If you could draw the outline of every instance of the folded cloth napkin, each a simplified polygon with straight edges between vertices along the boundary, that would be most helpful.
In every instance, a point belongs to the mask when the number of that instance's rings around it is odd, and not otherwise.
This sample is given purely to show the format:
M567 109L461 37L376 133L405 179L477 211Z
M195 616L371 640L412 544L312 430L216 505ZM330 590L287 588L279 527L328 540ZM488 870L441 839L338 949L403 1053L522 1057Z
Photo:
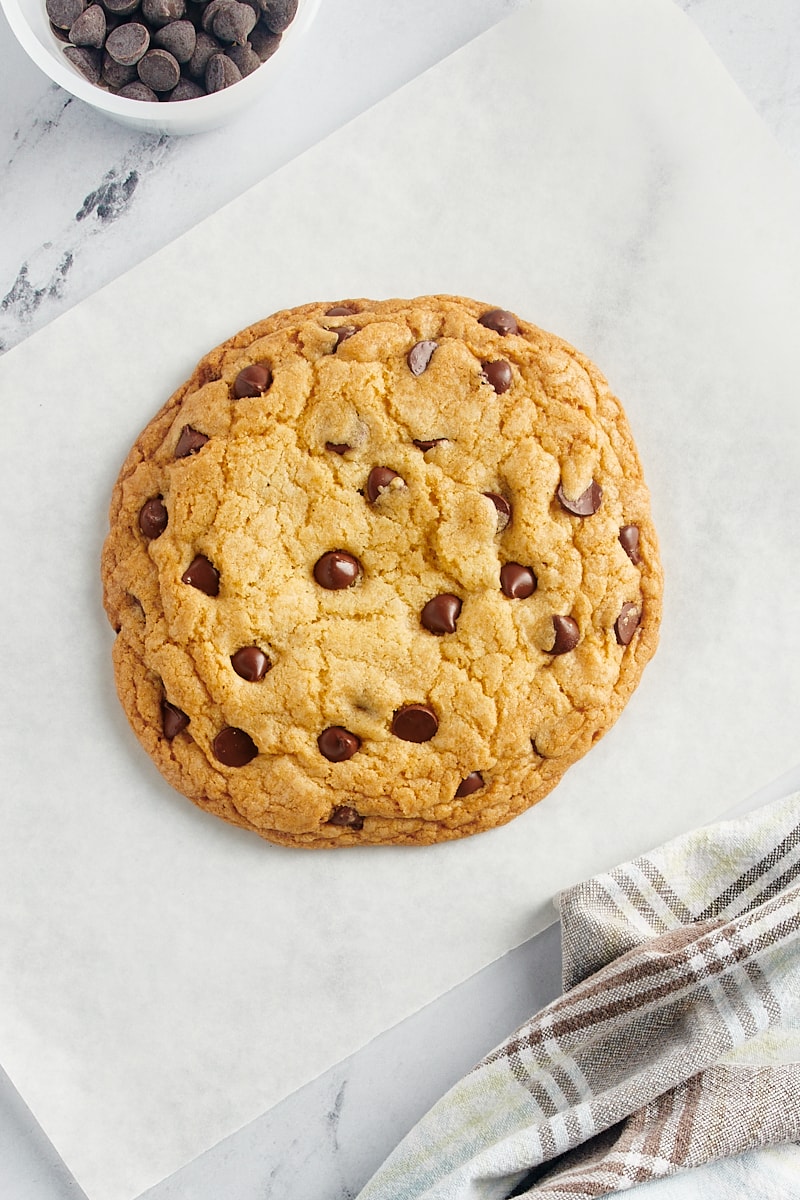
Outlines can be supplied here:
M659 1181L692 1167L686 1178L698 1183L705 1165L722 1159L740 1171L760 1170L756 1148L800 1141L800 797L799 793L740 819L713 825L675 839L655 851L568 890L560 897L564 994L523 1025L443 1097L404 1140L359 1195L359 1200L500 1200L522 1194L556 1200L586 1200L641 1185L642 1200L658 1200ZM781 1195L779 1191L748 1192L743 1175L727 1173L738 1184L718 1195ZM763 1169L784 1169L780 1156L765 1154ZM800 1176L785 1195L800 1196Z

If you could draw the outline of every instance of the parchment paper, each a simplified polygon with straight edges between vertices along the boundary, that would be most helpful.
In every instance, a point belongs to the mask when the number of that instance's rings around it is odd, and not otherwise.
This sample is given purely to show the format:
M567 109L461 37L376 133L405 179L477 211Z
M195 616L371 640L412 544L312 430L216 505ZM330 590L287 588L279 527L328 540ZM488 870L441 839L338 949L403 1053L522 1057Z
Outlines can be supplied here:
M800 706L798 568L800 421L796 376L800 299L799 187L774 144L697 34L667 0L537 0L7 355L0 365L2 397L4 776L0 864L0 1043L5 1068L92 1200L127 1200L389 1026L549 923L556 890L719 813L797 762ZM499 831L440 847L316 853L284 851L206 817L167 788L136 743L115 699L97 574L108 493L129 443L202 353L240 327L278 308L318 297L413 295L431 291L463 292L512 309L570 339L598 362L625 403L652 490L667 579L662 646L619 724L540 806Z

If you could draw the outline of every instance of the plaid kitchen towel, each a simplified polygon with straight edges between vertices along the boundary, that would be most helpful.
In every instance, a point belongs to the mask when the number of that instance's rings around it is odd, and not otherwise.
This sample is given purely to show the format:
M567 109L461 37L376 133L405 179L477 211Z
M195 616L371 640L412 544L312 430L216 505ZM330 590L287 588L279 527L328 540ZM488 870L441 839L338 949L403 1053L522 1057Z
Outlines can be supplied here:
M756 1149L800 1141L800 797L799 793L744 817L689 833L644 856L570 889L561 896L564 994L521 1027L458 1083L406 1138L360 1194L359 1200L499 1200L523 1194L555 1200L585 1200L642 1185L642 1200L658 1200L658 1180L679 1185L681 1170L701 1168L685 1178L699 1184L708 1164L726 1160L731 1171L773 1169L781 1154L759 1156ZM737 1185L719 1195L783 1195L778 1190L750 1191L739 1173ZM799 1177L786 1195L800 1196Z

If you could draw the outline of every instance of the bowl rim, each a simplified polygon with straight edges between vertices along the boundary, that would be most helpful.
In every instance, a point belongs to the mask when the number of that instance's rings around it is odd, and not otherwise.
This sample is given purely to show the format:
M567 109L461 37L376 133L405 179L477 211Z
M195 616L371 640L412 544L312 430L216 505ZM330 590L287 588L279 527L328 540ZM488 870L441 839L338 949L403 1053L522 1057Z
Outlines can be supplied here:
M222 116L234 107L242 108L260 91L266 79L258 73L285 50L283 42L274 56L236 84L217 92L177 103L161 101L141 101L119 96L85 80L66 60L48 51L30 25L20 0L0 0L0 5L16 38L34 64L55 83L75 97L104 112L124 118L129 123L140 122L150 127L159 121L165 124L179 123L183 119L195 121L202 116L212 121L215 116ZM293 44L310 26L323 0L299 0L296 16L283 35L287 45ZM45 0L40 0L46 22ZM53 49L60 44L53 34Z

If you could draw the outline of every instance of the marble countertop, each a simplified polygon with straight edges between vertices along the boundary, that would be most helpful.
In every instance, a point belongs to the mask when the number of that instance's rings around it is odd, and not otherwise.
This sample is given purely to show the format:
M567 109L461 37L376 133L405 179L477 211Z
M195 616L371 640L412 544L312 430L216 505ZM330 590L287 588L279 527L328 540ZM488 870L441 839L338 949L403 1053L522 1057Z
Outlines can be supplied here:
M307 38L306 50L295 71L277 82L269 101L222 131L180 139L137 134L104 119L50 84L26 58L0 15L0 49L5 67L0 85L0 147L4 164L0 197L0 351L9 349L393 90L522 5L526 0L404 0L403 6L364 0L328 0ZM333 1069L151 1191L150 1200L206 1200L219 1196L252 1200L350 1200L407 1129L478 1058L559 990L558 930L551 929L499 961ZM796 167L800 164L800 11L795 0L678 0L702 32ZM16 1092L0 1070L0 1194L19 1200L76 1200L83 1195Z

